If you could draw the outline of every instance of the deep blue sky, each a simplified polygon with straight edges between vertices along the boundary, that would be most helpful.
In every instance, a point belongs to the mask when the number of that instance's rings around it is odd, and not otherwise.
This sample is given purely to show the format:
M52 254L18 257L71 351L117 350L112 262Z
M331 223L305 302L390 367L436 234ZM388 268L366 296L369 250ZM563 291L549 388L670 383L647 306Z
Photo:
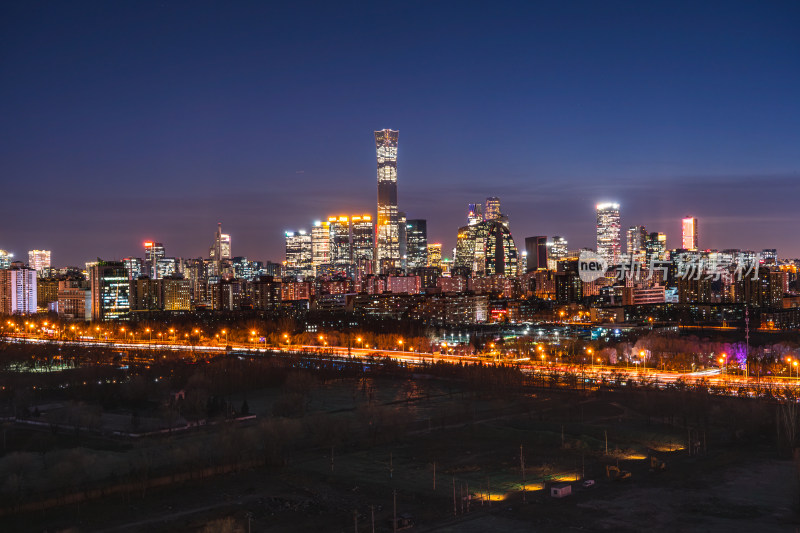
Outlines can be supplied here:
M701 247L777 248L782 256L800 257L798 198L800 178L800 2L309 2L4 2L0 8L0 171L2 179L0 246L22 256L30 248L51 248L55 265L142 254L143 239L163 241L170 256L206 256L218 220L232 236L234 255L282 261L284 229L309 228L311 221L332 214L375 211L376 196L374 129L399 128L399 202L410 218L427 218L430 239L452 247L468 203L499 195L519 247L529 235L564 235L572 247L594 246L594 203L606 200L620 201L623 227L638 224L667 233L670 246L678 246L681 216L698 216Z

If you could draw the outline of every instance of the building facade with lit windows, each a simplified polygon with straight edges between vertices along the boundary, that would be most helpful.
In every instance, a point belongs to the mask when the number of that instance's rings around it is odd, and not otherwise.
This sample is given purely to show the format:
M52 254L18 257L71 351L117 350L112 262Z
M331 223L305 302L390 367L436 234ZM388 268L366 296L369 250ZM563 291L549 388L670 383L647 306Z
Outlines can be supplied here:
M328 221L330 229L330 262L336 271L343 272L350 272L352 263L353 263L350 230L350 219L346 216L340 216L338 217L329 217Z
M49 268L51 265L51 251L47 250L30 250L28 253L28 266L38 272L42 272L45 268Z
M312 249L312 264L316 271L321 266L330 263L330 223L327 221L315 221L311 231Z
M220 221L213 242L209 249L209 258L211 262L212 270L212 275L220 275L223 268L223 262L227 262L231 260L232 256L231 241L231 235L222 233Z
M648 235L644 226L632 226L627 231L627 243L626 251L628 258L636 261L643 262L646 257L646 244L648 237Z
M555 236L547 243L548 253L548 257L547 268L550 270L556 270L558 261L565 258L568 253L568 241L563 237L559 236Z
M62 318L90 321L92 315L91 311L92 307L92 293L85 281L79 280L59 280L58 299L58 316Z
M158 277L158 262L165 257L165 249L163 244L161 243L150 241L146 241L144 244L145 255L144 270L143 274L154 279Z
M427 224L425 219L412 219L407 221L406 226L406 262L408 271L418 268L427 266L428 262Z
M497 197L488 197L485 204L484 209L484 221L490 221L495 220L501 217L501 208L500 199Z
M428 246L428 264L427 266L439 268L441 267L442 257L442 243L429 243Z
M687 216L682 219L682 248L689 251L698 251L698 233L697 220L695 217Z
M597 236L597 253L611 265L619 264L621 256L620 227L620 213L619 204L615 203L602 203L596 205L597 222L596 226Z
M289 231L285 233L285 271L287 276L302 277L312 277L316 273L312 261L312 242L311 235L304 230L294 232Z
M7 315L28 314L35 314L37 310L37 274L36 270L22 266L13 266L21 263L15 263L9 268L0 270L0 313Z
M363 274L369 274L373 272L375 245L375 227L371 215L351 216L351 236L352 258L357 271Z
M490 220L475 225L460 227L457 237L455 266L468 269L475 275L501 275L512 276L517 274L518 252L508 227L498 220Z
M91 266L89 275L92 298L91 312L93 321L127 319L130 309L130 289L128 275L124 263L117 261L104 261L100 260Z
M482 204L478 203L469 203L468 206L468 212L467 219L468 225L474 225L479 223L483 221L483 211Z
M163 310L173 312L182 312L191 310L191 290L192 284L190 280L177 276L168 276L160 280L162 284L162 294Z
M7 269L10 265L13 260L13 254L6 250L0 249L0 269Z
M648 262L655 260L662 261L666 260L667 256L666 235L660 232L653 232L649 234L645 244L645 248L646 258Z
M142 258L128 257L123 259L124 264L130 281L137 278L141 275L145 275L143 263Z
M398 130L384 129L375 132L377 163L378 197L377 208L377 225L376 229L377 237L375 259L379 271L399 267L401 259L400 246L400 235L397 192L397 168Z

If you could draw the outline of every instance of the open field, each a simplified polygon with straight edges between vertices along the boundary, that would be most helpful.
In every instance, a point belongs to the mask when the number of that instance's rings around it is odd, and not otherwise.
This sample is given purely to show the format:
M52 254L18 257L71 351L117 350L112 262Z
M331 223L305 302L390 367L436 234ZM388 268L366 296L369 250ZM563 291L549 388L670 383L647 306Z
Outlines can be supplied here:
M376 531L390 531L395 501L398 515L408 516L418 531L642 531L793 530L796 519L797 484L794 464L777 456L768 436L753 429L747 415L736 428L721 414L703 424L701 412L681 422L681 417L653 416L653 397L555 391L492 393L474 391L467 383L424 376L351 378L321 381L312 373L284 384L231 395L232 405L246 399L257 419L135 441L85 436L81 441L38 434L51 442L51 451L79 450L88 468L103 468L103 462L147 459L148 475L133 468L116 479L129 484L127 489L98 498L3 516L4 531L248 531L284 531L371 531L373 514ZM234 466L225 473L181 477L171 464L191 447ZM571 482L574 494L564 499L551 498L546 489L556 482ZM278 460L252 462L253 440L278 455ZM36 440L30 428L9 427L7 436L14 442ZM274 414L288 398L300 398L304 406L285 417ZM606 479L606 464L632 473L624 482ZM181 472L210 468L211 459L186 463ZM651 454L667 464L664 472L650 472ZM732 400L745 414L747 399ZM584 490L581 480L595 479L595 486ZM689 453L689 434L696 442ZM713 414L714 405L701 407ZM31 492L23 501L36 499Z

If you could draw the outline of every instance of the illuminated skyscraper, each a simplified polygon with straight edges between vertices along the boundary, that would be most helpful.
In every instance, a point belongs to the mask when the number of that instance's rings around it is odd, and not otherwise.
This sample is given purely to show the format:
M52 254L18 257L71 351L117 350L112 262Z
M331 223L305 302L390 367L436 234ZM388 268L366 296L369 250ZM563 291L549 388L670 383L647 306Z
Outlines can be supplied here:
M51 252L48 250L32 250L28 252L29 262L28 260L29 267L39 272L51 266Z
M130 290L128 276L124 263L115 261L103 261L99 260L90 267L90 278L92 302L91 308L92 320L109 320L126 319L130 310Z
M468 204L468 225L474 225L483 221L483 210L481 204L470 203L472 204Z
M490 197L486 199L484 215L484 220L489 221L496 220L501 216L501 212L500 199L496 197Z
M338 217L329 217L328 221L330 226L330 262L336 271L348 271L353 262L350 234L350 221L348 216L340 216Z
M516 275L517 270L518 252L507 226L498 220L490 220L475 225L461 227L457 235L456 254L454 263L456 267L467 268L477 276L490 275Z
M418 268L427 266L428 262L427 228L425 220L419 219L407 220L406 226L407 252L407 269L412 270Z
M429 243L428 246L428 266L433 267L441 267L442 257L442 247L441 243Z
M682 219L682 248L686 250L693 251L698 250L698 236L697 219L690 216L688 216Z
M646 243L648 235L644 226L631 226L627 232L627 247L626 252L629 258L631 258L636 261L644 261L646 253Z
M315 270L312 261L312 244L311 235L303 230L295 232L285 232L285 251L286 257L285 270L287 275L292 276L300 276L307 277L314 276Z
M329 222L316 221L311 231L312 247L312 263L315 270L322 265L330 263L330 226Z
M602 257L610 264L619 264L621 253L620 230L620 219L619 204L615 203L604 203L596 205L597 213L597 253Z
M362 273L367 274L373 274L375 233L373 221L371 215L351 216L351 234L352 258L357 270Z
M218 228L214 238L214 242L210 248L209 253L209 258L213 261L231 260L231 238L229 234L223 234L221 228L221 223L218 223Z
M400 236L397 195L397 163L398 131L387 129L375 131L377 162L378 195L377 218L377 238L375 259L381 270L400 266Z
M159 276L158 262L165 257L165 250L163 244L151 241L144 242L145 253L144 274L156 280Z

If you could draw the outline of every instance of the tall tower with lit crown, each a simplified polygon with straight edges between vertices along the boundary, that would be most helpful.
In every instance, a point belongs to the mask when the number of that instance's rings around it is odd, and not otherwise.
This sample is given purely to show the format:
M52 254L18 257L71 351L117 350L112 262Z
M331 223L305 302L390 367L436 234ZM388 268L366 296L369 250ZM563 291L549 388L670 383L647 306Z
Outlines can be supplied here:
M383 129L375 132L377 163L378 196L376 229L377 237L375 259L380 271L389 268L399 267L400 261L400 238L397 195L397 162L398 130Z

